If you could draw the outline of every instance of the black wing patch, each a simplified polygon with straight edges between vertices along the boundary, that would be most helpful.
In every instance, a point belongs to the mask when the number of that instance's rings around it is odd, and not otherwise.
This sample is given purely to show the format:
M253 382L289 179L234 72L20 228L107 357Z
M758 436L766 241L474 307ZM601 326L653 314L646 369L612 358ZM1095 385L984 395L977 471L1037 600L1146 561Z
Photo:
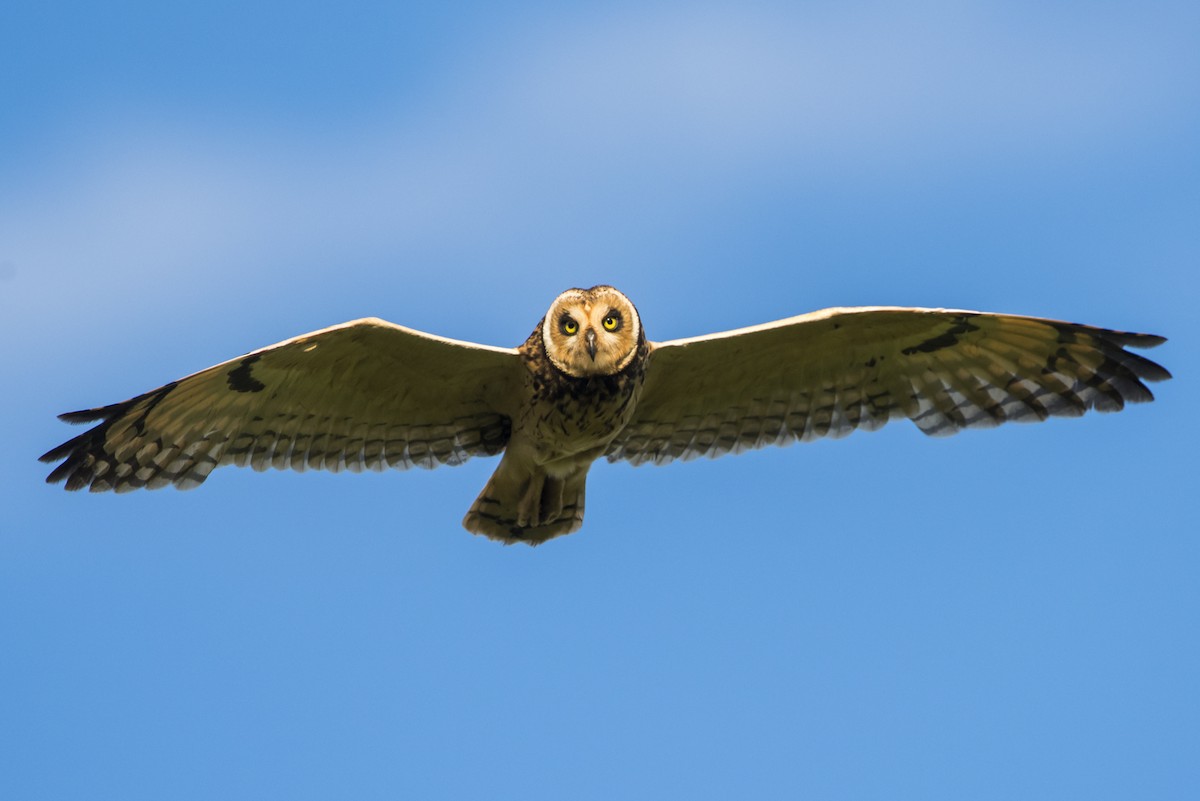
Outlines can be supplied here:
M265 389L266 385L254 377L252 370L253 365L262 357L258 354L245 357L240 362L238 366L227 373L227 382L230 389L237 392L248 393L259 392Z

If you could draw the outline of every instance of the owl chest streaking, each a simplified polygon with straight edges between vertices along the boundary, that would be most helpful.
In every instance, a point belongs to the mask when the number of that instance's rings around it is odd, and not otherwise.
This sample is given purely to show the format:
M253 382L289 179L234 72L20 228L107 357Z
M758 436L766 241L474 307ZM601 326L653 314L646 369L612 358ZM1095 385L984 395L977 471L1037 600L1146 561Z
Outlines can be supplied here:
M587 472L596 459L657 464L880 428L892 418L907 418L929 435L1122 408L1127 403L1154 399L1146 384L1171 377L1163 367L1128 349L1160 345L1164 338L1032 317L953 310L888 307L834 308L735 331L657 343L647 341L634 304L611 286L562 292L524 345L512 350L449 340L370 317L306 334L212 367L117 404L61 415L68 422L96 425L41 457L59 463L46 480L95 491L199 486L217 465L358 471L460 464L471 456L504 455L462 522L467 529L505 542L539 543L582 526Z
M516 428L545 443L551 452L576 453L606 445L625 427L632 415L644 380L644 369L648 348L635 307L622 295L609 287L598 287L588 291L563 295L518 351L527 372L524 379L528 402L519 414Z

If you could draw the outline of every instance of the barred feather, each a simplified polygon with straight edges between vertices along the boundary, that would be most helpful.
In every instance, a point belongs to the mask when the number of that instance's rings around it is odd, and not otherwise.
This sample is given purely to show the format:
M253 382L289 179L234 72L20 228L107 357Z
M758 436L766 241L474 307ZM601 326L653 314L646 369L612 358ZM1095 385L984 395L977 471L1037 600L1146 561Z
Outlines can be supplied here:
M498 454L509 440L512 410L506 402L520 376L516 351L471 345L422 334L380 320L366 319L308 334L216 366L117 404L60 415L65 422L99 424L41 456L44 462L62 462L48 475L47 482L64 482L67 490L122 491L169 486L186 489L200 485L217 466L228 464L264 469L377 470L459 464L472 456Z
M868 307L826 310L757 327L656 344L648 357L645 388L634 416L607 451L608 460L656 464L826 437L842 437L857 429L876 430L893 418L909 418L925 435L944 436L969 428L993 427L1009 421L1040 421L1052 416L1079 416L1089 409L1105 412L1154 398L1145 384L1171 377L1163 367L1125 348L1151 348L1165 341L1162 337L1117 331L1045 319L950 310Z

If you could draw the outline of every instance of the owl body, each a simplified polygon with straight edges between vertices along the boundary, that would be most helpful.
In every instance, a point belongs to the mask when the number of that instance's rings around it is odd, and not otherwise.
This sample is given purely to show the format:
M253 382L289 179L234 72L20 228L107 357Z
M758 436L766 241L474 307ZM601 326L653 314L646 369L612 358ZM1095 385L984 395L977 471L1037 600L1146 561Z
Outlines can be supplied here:
M552 357L552 349L563 350L547 326L562 328L564 308L542 320L518 351L523 369L524 404L513 419L512 434L500 465L465 517L462 525L472 532L506 540L540 541L576 530L582 525L587 474L593 462L604 454L634 414L642 386L648 346L640 326L625 328L624 317L636 313L631 303L614 295L610 301L628 304L620 327L608 335L632 343L632 349L596 366L597 352L570 363ZM591 304L576 303L570 306L583 321L592 315ZM577 321L578 329L567 337L581 336L585 354L589 323ZM617 311L605 305L599 328L608 314ZM586 292L594 293L612 288L596 287ZM604 372L620 365L616 372Z
M198 486L219 465L340 471L455 465L475 456L504 455L462 522L466 529L501 541L535 544L581 528L588 471L597 458L653 465L877 429L896 417L910 419L925 435L944 436L964 429L1122 409L1126 403L1153 400L1146 383L1171 378L1165 368L1129 349L1160 345L1164 338L1033 317L953 310L888 307L834 308L744 329L658 343L647 341L637 310L624 295L608 285L560 293L528 339L519 348L499 348L446 339L370 317L297 337L201 371L120 403L62 415L64 421L95 426L41 456L43 461L59 463L46 480L95 491Z

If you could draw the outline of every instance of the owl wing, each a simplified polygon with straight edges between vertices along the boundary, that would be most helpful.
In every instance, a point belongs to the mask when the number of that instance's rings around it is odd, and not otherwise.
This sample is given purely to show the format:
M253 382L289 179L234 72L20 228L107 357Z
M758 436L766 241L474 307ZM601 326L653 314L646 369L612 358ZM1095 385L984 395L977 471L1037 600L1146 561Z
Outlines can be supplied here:
M62 461L46 479L51 483L65 481L67 490L118 491L167 486L190 488L202 483L216 466L229 463L256 468L349 470L422 467L461 463L470 456L499 453L507 443L520 366L517 352L436 337L370 317L310 333L230 360L118 404L60 415L65 422L100 424L41 456L42 462Z
M606 452L609 460L659 463L847 434L856 429L875 430L892 418L907 417L928 435L949 435L965 428L995 426L1007 421L1039 421L1051 416L1080 416L1089 408L1112 411L1154 398L1143 382L1170 378L1163 367L1124 348L1150 348L1165 341L1163 337L1115 331L1046 319L968 311L889 307L833 308L755 327L654 344L648 357L644 389L632 419Z

